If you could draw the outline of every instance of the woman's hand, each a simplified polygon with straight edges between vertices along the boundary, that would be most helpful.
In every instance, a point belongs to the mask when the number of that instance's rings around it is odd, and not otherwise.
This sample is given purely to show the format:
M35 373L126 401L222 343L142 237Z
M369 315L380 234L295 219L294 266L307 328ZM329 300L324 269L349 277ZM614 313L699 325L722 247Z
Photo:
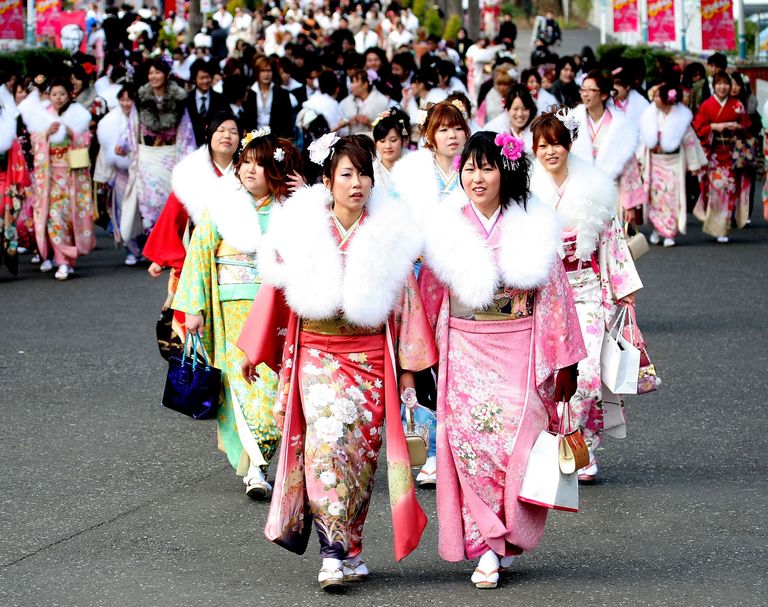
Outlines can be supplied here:
M49 137L57 132L61 125L59 122L53 122L46 132L46 136Z
M116 145L115 148L115 152L117 155L122 157L127 155L127 151L120 145Z
M255 381L259 379L259 375L256 369L257 365L251 363L247 356L244 356L241 362L241 372L244 379L248 384L252 384Z
M555 380L555 390L554 397L556 402L565 402L570 401L577 389L578 370L577 364L558 370Z
M624 218L626 223L634 224L637 222L638 216L638 212L636 208L631 208L625 210Z
M636 300L636 291L618 300L617 304L627 306L634 305Z
M198 314L185 314L185 323L186 329L189 333L193 334L197 334L198 336L202 336L204 331L204 319L202 315Z
M295 171L293 173L288 175L286 179L286 183L289 189L292 193L301 188L306 186L306 183L302 175Z
M164 269L162 266L154 262L152 262L147 271L154 279L160 277Z
M401 396L406 388L411 388L415 389L415 377L412 371L403 371L400 376L399 381L399 392Z
M75 136L75 134L73 130L71 128L67 127L66 128L66 132L67 136L70 141L74 140Z

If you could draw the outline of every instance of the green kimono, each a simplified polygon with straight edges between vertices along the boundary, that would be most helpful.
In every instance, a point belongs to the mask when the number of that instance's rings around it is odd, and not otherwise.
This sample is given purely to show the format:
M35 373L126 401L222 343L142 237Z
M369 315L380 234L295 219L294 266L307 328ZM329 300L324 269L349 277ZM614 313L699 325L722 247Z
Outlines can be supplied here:
M195 229L188 249L172 308L188 314L202 314L205 323L203 342L214 366L222 370L222 395L218 418L218 447L226 453L230 463L240 475L245 475L250 464L265 466L273 456L280 438L280 432L274 419L272 410L277 390L277 374L264 364L258 368L260 379L249 385L242 377L240 366L243 356L236 343L260 284L255 253L242 253L225 242L207 211ZM268 226L273 202L257 210L261 234L265 233Z

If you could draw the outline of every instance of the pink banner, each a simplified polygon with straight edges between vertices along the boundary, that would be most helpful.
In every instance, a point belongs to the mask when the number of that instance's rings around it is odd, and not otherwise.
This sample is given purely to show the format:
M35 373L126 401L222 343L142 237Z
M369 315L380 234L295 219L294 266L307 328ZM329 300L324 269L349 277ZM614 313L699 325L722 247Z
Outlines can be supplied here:
M22 0L0 0L0 39L24 40L24 17Z
M613 16L614 22L613 29L614 33L638 32L638 13L637 0L613 0Z
M59 14L56 31L56 46L67 50L73 55L78 52L86 53L86 11L81 10L79 11L67 11Z
M701 13L702 45L704 49L720 51L735 49L735 37L733 15L733 0L701 0Z
M648 0L648 34L650 43L662 43L675 41L676 37L675 26L675 11L674 0Z
M35 3L37 15L36 35L40 37L47 36L55 36L58 29L58 21L61 10L61 0L40 0Z

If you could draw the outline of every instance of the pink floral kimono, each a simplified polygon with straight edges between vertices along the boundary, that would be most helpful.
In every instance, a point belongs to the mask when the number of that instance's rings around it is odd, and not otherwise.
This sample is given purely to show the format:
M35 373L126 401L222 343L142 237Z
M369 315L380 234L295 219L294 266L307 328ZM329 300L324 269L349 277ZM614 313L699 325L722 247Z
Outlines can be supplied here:
M450 561L477 558L490 549L501 555L513 555L535 548L542 538L548 509L517 500L530 449L541 431L547 428L556 408L553 396L555 372L578 362L586 354L570 290L557 255L561 230L553 211L535 199L529 200L526 211L513 202L489 226L484 224L462 190L455 192L431 211L425 226L425 264L419 279L424 303L434 324L439 348L437 457L438 461L437 501L440 557Z
M416 499L400 415L396 369L420 370L435 364L437 355L433 337L411 270L419 242L400 206L376 190L358 223L344 233L329 212L327 190L321 185L299 191L274 215L259 258L265 284L259 292L237 344L253 363L262 362L280 371L276 415L284 420L280 459L265 534L272 541L300 554L305 552L313 518L324 558L350 559L362 551L363 527L370 501L382 434L386 431L388 476L396 559L402 559L417 546L427 520ZM384 426L385 418L397 420Z

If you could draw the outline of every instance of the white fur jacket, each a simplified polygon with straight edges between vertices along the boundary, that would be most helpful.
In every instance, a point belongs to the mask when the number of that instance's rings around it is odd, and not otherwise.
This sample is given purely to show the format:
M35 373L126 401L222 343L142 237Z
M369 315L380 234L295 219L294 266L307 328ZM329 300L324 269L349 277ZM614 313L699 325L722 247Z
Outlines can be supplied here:
M328 190L319 184L298 191L273 213L268 232L259 251L260 272L264 281L282 290L291 309L301 317L318 320L334 317L340 310L353 325L375 327L384 323L394 308L420 251L420 239L406 208L376 186L366 207L368 215L351 238L344 254L339 250L330 216L330 202Z
M691 126L693 119L693 115L689 109L681 104L674 104L669 113L664 118L663 127L660 128L662 113L654 104L650 104L644 112L640 124L641 143L646 147L652 150L659 144L663 152L670 153L679 149L688 130ZM661 137L659 142L659 133L661 129Z
M637 126L630 123L623 113L615 110L611 111L611 123L602 128L606 131L600 135L600 144L597 157L593 159L592 150L592 142L589 130L589 122L586 110L584 105L579 105L573 111L580 123L577 137L572 146L571 153L592 164L615 180L620 177L626 164L635 153L639 140L639 135Z
M223 196L222 192L234 191L236 198L242 196L243 187L237 178L222 181L213 165L208 147L204 145L185 157L173 168L171 180L172 191L183 205L194 224L198 224L204 211L213 206L222 206L228 199ZM230 167L225 176L234 176L233 171Z
M604 231L616 211L617 189L613 181L601 171L573 154L568 155L568 183L558 210L563 217L563 223L577 231L575 256L582 261L588 261L597 248ZM553 209L558 208L558 193L553 179L539 161L535 159L531 179L531 191L539 199Z
M259 219L252 196L233 173L229 173L208 184L204 190L198 181L198 186L201 190L201 195L218 202L215 204L209 204L203 209L199 209L201 214L205 211L223 240L229 245L244 253L256 253L263 239ZM279 208L275 204L272 213Z
M18 106L23 120L30 134L42 133L46 132L54 122L59 122L61 126L49 139L49 143L57 144L63 142L67 135L66 131L67 127L77 134L83 134L88 130L91 119L91 114L84 106L77 102L72 102L63 114L57 116L55 112L50 109L50 105L41 101L38 95L32 93Z
M559 261L561 226L555 211L535 197L529 199L526 210L512 202L503 212L495 229L501 231L495 247L482 237L463 211L471 203L463 190L456 190L438 205L431 207L428 221L423 224L424 248L424 261L440 281L467 307L482 308L490 304L500 286L522 289L533 289L548 283L553 265Z
M13 116L12 112L9 108L3 107L0 110L0 153L6 153L11 147L16 139L17 131L17 121L15 116ZM0 85L0 87L5 88L4 85ZM15 105L13 109L15 111Z
M122 135L128 129L129 119L119 106L109 112L98 124L97 129L97 137L101 148L100 153L104 155L104 158L107 164L118 169L127 171L130 167L131 161L130 155L121 156L115 153L115 148L120 142ZM137 119L137 114L135 108L131 108L131 113L134 124Z

